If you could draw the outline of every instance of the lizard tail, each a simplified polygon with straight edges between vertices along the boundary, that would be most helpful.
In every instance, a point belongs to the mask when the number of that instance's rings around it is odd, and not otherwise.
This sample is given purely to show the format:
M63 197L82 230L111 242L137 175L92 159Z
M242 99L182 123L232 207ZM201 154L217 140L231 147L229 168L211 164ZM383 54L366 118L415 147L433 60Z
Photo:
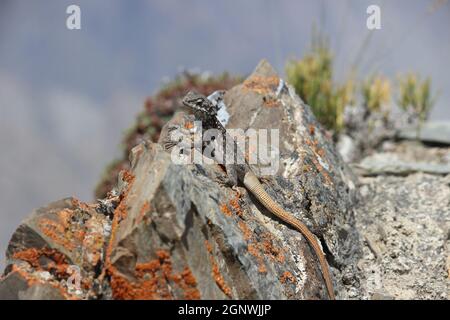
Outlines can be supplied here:
M333 300L335 299L333 285L327 261L315 236L307 227L307 226L287 212L276 203L264 189L255 174L251 172L247 172L244 178L244 184L259 201L273 214L299 231L307 240L313 249L319 261L329 297Z

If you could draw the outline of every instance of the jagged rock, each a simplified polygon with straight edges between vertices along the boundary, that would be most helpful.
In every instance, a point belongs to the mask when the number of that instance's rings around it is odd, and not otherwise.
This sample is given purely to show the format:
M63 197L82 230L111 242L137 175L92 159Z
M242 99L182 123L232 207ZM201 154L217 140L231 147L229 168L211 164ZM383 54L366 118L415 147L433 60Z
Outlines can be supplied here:
M314 117L309 106L305 105L295 93L294 89L285 83L264 59L252 74L240 85L233 88L226 93L224 99L231 117L227 127L231 128L280 129L280 167L277 175L270 178L274 191L272 196L308 225L317 235L321 236L337 265L349 265L349 261L354 258L358 236L352 227L353 221L352 208L356 197L355 177L338 155L331 138Z
M398 137L402 139L417 140L417 139L424 142L434 144L450 145L450 123L442 121L440 122L428 122L424 124L418 132L417 127L408 127L403 129L398 133Z
M111 221L102 213L97 211L97 205L89 205L72 198L68 198L50 204L33 212L33 214L22 223L13 235L8 247L6 255L8 265L5 271L5 275L0 282L0 298L51 299L57 298L74 299L95 297L99 295L97 275L103 264L104 251L109 235ZM72 286L71 276L80 277L80 289Z
M132 149L142 141L147 139L155 142L158 141L160 132L165 123L170 120L180 103L180 99L190 90L194 90L204 94L208 94L216 90L221 90L228 89L242 81L241 77L229 75L227 72L217 76L213 76L207 73L198 74L189 71L185 71L177 75L173 81L166 83L166 85L154 95L146 99L143 110L137 116L134 124L125 134L122 142L123 152L120 158L114 160L106 167L103 175L96 188L95 193L95 198L103 198L116 185L120 171L129 169L128 156Z
M144 299L307 299L328 298L317 259L302 235L275 218L241 187L229 188L224 184L225 172L218 164L201 164L177 165L171 159L171 155L159 144L148 142L136 146L131 153L131 171L122 171L117 188L108 198L93 206L66 200L37 211L14 234L8 253L8 266L0 283L0 294L16 298L47 298L57 295L43 288L32 289L34 283L44 286L50 284L60 291L63 298ZM319 238L329 261L338 298L365 298L365 292L356 263L362 251L353 213L357 196L355 177L336 152L330 138L317 122L309 109L280 78L266 61L262 61L248 79L225 94L224 101L230 116L227 126L233 128L280 129L280 165L277 175L264 177L265 188L277 202L305 223ZM67 272L69 264L81 267L81 286L75 293L69 290ZM163 136L170 125L192 128L191 118L180 111L163 129ZM20 276L25 275L26 281L18 279L16 268L20 268ZM41 262L41 257L48 259L51 263Z

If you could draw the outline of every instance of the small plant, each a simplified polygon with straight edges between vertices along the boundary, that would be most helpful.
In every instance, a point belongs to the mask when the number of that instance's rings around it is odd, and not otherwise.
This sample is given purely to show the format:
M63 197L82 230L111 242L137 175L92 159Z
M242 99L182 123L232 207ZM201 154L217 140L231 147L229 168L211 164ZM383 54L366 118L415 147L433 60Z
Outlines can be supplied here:
M417 134L419 136L422 125L426 121L435 102L435 98L431 92L431 81L429 77L423 80L417 74L409 73L399 78L399 95L398 104L400 108L406 112L412 113L413 120L417 120Z
M367 112L374 113L383 112L382 108L390 102L391 96L391 86L389 80L381 76L377 75L373 75L366 80L362 83L362 93L363 105L367 108Z
M333 80L333 58L327 42L323 37L313 35L311 50L301 60L291 60L286 63L286 73L288 81L295 89L297 93L311 108L320 123L321 123L327 128L337 133L343 128L344 124L343 119L343 115L345 107L353 102L354 86L353 81L350 80L343 84L336 84Z

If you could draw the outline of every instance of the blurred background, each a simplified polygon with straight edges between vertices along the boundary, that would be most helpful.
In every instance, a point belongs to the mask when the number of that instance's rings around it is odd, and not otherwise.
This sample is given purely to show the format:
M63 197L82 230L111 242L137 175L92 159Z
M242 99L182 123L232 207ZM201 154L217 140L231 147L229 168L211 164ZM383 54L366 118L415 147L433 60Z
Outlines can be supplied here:
M261 58L266 58L283 75L288 59L302 57L310 45L313 25L328 36L330 48L334 55L334 78L346 78L351 70L356 71L356 77L379 72L394 78L400 73L413 71L429 77L438 94L430 119L450 119L450 75L448 71L450 16L450 7L447 1L407 0L385 1L339 0L283 1L267 0L227 1L188 0L184 1L143 1L98 0L74 1L52 0L31 1L21 0L0 0L0 149L0 267L3 268L3 254L14 230L33 209L58 199L73 195L85 201L94 200L93 191L105 167L119 152L119 146L124 130L132 124L137 113L142 109L145 99L159 88L165 79L171 79L184 69L245 75L251 72ZM81 7L81 30L67 30L66 25L66 9L71 3ZM381 30L369 31L366 26L367 8L372 3L381 7Z

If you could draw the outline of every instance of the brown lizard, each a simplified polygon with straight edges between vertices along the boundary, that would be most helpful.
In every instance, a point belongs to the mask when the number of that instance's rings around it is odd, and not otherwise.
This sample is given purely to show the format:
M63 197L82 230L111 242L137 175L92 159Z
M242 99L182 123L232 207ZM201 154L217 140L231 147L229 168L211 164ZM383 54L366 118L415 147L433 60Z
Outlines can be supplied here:
M286 223L298 230L305 237L315 253L319 261L329 297L334 300L335 298L333 285L327 261L317 239L313 233L308 229L306 225L286 211L272 199L270 195L265 190L263 186L247 162L239 163L226 164L227 173L231 181L232 185L237 185L237 180L241 181L244 185L258 200L266 209ZM242 152L236 145L234 139L229 136L222 124L217 118L217 107L204 96L190 91L183 99L183 104L194 114L196 118L202 121L202 126L204 130L211 129L218 129L222 135L225 150L231 148L236 151L235 160L240 156L243 156Z

